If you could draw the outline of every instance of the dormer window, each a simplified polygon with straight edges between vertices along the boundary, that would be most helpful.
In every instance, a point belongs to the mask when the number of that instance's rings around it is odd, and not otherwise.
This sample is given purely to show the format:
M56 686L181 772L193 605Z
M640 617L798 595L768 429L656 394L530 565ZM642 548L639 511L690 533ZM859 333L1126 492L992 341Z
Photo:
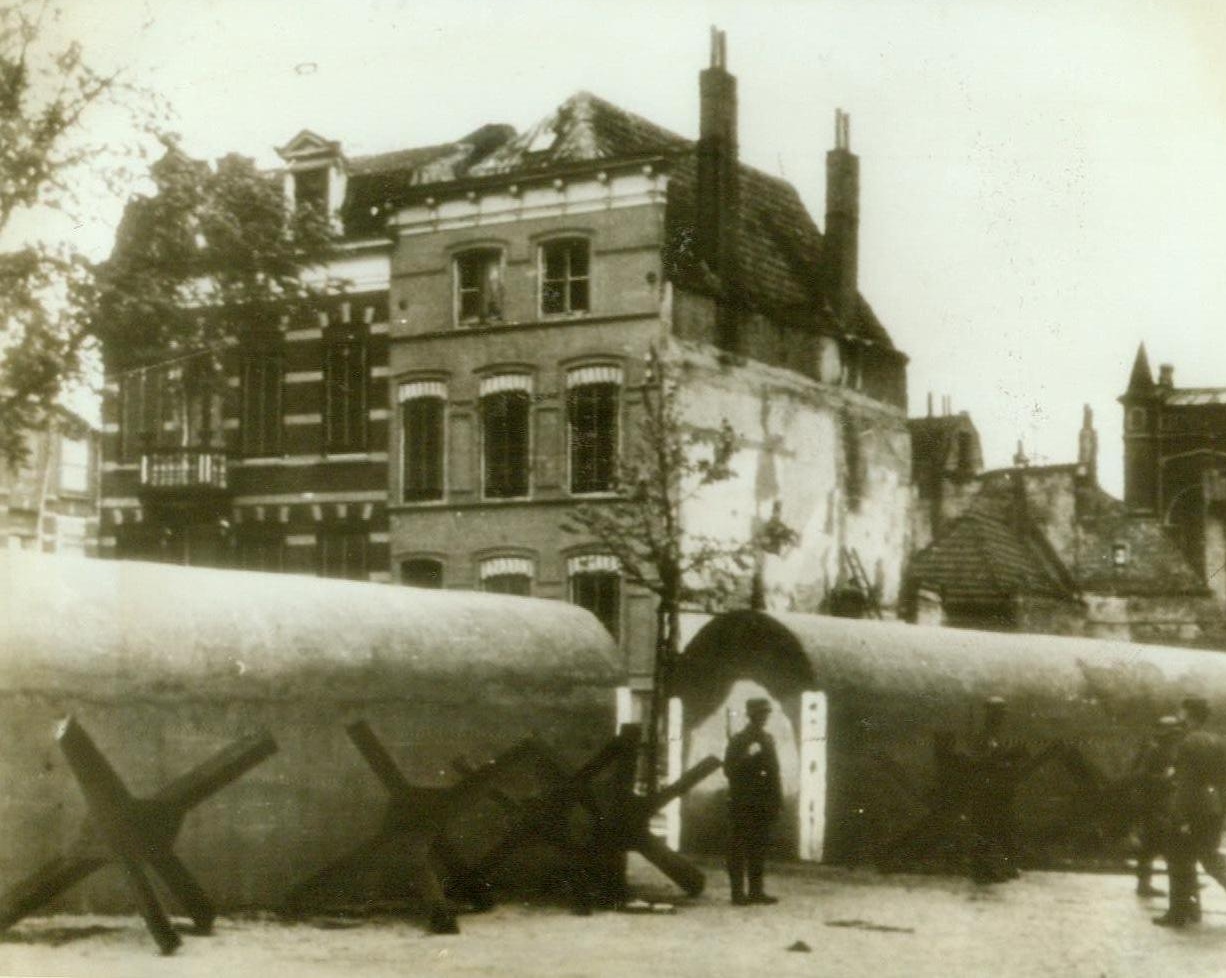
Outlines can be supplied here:
M295 209L302 210L308 208L317 214L323 215L328 213L329 195L329 170L324 167L293 172L294 196Z
M457 322L464 324L480 324L501 321L503 312L502 251L496 248L478 248L463 252L455 257L456 308Z

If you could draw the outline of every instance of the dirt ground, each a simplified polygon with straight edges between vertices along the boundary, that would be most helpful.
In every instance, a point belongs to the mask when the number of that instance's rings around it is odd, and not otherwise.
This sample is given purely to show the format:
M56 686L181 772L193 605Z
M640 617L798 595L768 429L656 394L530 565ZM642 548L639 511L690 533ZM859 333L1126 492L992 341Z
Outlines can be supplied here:
M183 946L171 957L160 956L138 917L63 916L27 919L0 937L0 975L104 978L383 978L387 976L497 976L503 978L668 976L674 978L751 975L946 978L950 976L1142 976L1218 976L1226 966L1226 895L1210 880L1203 890L1205 923L1182 933L1150 925L1165 900L1137 900L1127 876L1035 872L1007 885L987 887L950 877L894 875L799 866L776 871L769 882L782 902L776 907L731 907L716 866L709 864L709 893L694 901L679 901L673 914L601 913L584 919L558 907L512 904L462 918L460 936L429 936L416 920L323 918L295 923L253 918L220 918L211 937L185 936ZM650 896L656 885L636 866L635 875Z

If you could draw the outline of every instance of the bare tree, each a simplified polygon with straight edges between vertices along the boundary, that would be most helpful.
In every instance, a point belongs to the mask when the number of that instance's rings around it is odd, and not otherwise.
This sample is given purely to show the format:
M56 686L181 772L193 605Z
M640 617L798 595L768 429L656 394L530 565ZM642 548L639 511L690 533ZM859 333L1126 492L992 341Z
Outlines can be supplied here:
M762 597L761 567L764 553L781 553L796 543L798 534L783 522L777 502L769 518L759 520L747 538L739 542L685 531L684 512L710 486L735 477L731 464L742 442L725 418L714 430L697 429L683 420L679 369L653 345L648 355L642 408L619 465L619 498L580 505L564 520L564 531L590 538L618 559L625 582L651 591L657 598L652 690L647 720L648 781L655 787L660 729L680 648L680 613L685 606L720 607L750 585L751 603L760 604Z

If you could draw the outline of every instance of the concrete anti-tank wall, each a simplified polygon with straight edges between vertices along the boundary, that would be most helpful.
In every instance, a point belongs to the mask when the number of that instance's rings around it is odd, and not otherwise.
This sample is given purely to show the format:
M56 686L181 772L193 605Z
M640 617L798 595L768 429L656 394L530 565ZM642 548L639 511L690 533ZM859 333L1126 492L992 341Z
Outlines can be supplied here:
M1214 652L1037 635L1005 634L802 615L735 612L711 620L686 647L677 685L685 715L687 763L725 748L723 711L740 709L745 692L768 695L778 704L772 728L776 738L797 736L801 692L820 689L829 697L826 859L853 861L874 856L878 846L924 815L923 794L934 786L933 734L950 730L964 750L972 740L987 696L1002 695L1009 703L1006 736L1037 750L1057 740L1073 745L1105 776L1120 777L1159 716L1173 711L1185 695L1204 695L1211 701L1216 728L1226 723L1226 656ZM1023 834L1034 841L1066 814L1072 786L1059 766L1045 766L1018 791ZM726 783L714 777L687 795L683 817L683 846L698 851L717 850L722 840ZM785 775L786 809L777 827L780 856L797 854L796 775ZM1073 837L1068 832L1050 842L1048 857ZM798 745L789 743L780 756L797 757ZM1035 842L1030 853L1041 861L1045 851Z
M345 734L346 723L366 719L413 782L449 784L452 757L486 760L533 731L577 762L613 731L613 688L622 681L610 639L592 615L566 604L481 594L441 592L290 576L0 554L0 827L0 886L9 886L70 844L86 813L81 794L53 738L57 721L75 714L136 795L149 794L242 736L267 729L280 751L194 810L184 824L177 850L221 908L278 907L289 887L377 829L386 795ZM108 867L65 895L57 907L75 910L131 909L120 873Z

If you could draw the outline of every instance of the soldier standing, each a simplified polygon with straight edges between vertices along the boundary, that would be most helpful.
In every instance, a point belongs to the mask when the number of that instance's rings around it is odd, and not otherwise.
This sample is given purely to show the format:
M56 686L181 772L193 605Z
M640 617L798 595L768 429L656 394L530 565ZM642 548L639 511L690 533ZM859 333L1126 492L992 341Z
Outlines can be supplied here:
M970 870L973 879L979 883L1001 882L1019 877L1013 793L1016 776L1014 772L1020 757L1003 743L1002 736L1006 713L1006 701L998 695L986 699L984 706L984 723L977 747L972 757L972 776L975 780L971 800L972 849Z
M762 698L750 698L745 705L748 721L745 727L730 739L725 755L724 768L729 784L729 830L727 862L732 902L737 905L754 904L773 904L778 901L764 892L765 855L771 826L781 807L781 784L778 760L773 739L764 727L771 711L770 701Z
M1133 780L1135 821L1138 843L1136 867L1136 894L1143 897L1163 896L1165 892L1152 885L1153 862L1156 856L1165 851L1170 824L1171 794L1173 783L1175 753L1183 728L1179 718L1168 714L1156 721L1154 735L1144 744L1132 764L1131 775Z
M1181 927L1201 919L1196 870L1198 861L1213 878L1226 888L1226 862L1218 851L1223 825L1223 787L1226 780L1226 746L1220 737L1204 729L1210 713L1208 702L1201 697L1189 697L1182 703L1181 716L1187 732L1175 750L1172 806L1172 826L1167 851L1170 892L1167 913L1153 921L1162 926Z

